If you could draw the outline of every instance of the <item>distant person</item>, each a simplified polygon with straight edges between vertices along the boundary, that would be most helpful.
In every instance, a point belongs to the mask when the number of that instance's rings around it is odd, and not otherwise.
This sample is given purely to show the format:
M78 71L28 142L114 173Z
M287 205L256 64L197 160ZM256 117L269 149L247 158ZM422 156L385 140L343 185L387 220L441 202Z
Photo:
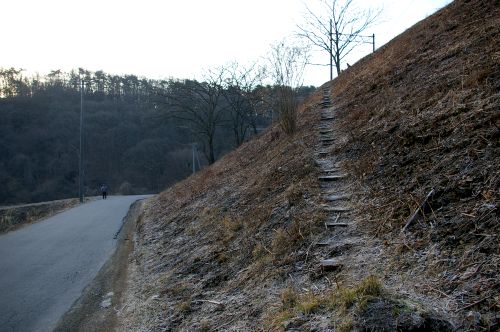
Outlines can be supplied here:
M107 199L107 193L108 189L106 185L107 184L103 184L101 187L102 198L105 199Z

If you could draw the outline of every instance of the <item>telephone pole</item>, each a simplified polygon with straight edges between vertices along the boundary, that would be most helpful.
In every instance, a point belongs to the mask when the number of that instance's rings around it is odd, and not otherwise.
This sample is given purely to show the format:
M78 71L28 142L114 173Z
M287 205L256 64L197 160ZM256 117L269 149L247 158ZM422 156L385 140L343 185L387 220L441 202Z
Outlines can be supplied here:
M83 139L84 135L83 134L83 127L84 129L83 122L83 102L84 86L84 82L81 78L81 91L80 106L81 110L80 111L80 132L79 155L79 199L80 203L84 202L84 166L84 162L83 145L84 147Z
M193 175L196 171L195 166L195 155L196 143L192 143L192 173Z
M198 151L197 144L198 143L194 142L192 144L192 173L193 175L196 171L196 167L195 163L197 162L198 166L198 170L201 170L201 164L199 159L199 155Z

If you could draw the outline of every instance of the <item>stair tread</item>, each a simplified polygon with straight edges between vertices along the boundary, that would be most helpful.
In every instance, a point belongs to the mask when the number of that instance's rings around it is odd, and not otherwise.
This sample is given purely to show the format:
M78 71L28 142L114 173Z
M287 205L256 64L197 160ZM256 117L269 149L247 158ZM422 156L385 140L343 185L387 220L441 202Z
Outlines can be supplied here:
M328 206L323 208L325 212L348 212L352 210L350 207L332 207Z
M320 266L325 270L333 270L342 266L342 264L340 260L335 258L331 258L329 259L325 259L320 261Z
M341 179L345 178L348 176L345 174L341 174L337 175L326 175L320 176L319 175L318 180L329 181Z
M322 172L326 173L337 172L341 171L341 169L337 167L333 168L330 168L322 170Z
M328 227L347 227L349 224L350 223L340 222L327 222L324 224Z
M325 196L324 195L324 199L328 201L333 201L349 199L350 197L350 195L335 195L330 194Z

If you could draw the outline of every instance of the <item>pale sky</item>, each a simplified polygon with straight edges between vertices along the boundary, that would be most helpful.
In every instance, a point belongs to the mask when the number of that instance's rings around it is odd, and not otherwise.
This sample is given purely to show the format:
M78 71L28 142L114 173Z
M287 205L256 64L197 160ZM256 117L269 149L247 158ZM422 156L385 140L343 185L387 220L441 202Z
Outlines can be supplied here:
M247 63L259 60L269 52L270 44L297 32L296 26L302 22L306 4L313 8L316 0L0 0L0 29L2 33L0 55L0 67L14 67L44 74L51 70L60 69L67 71L81 67L94 71L99 70L114 74L133 74L150 78L201 78L204 70L231 62ZM384 7L381 23L365 32L370 35L375 32L377 48L414 24L451 2L450 0L358 0L358 6ZM305 84L320 85L329 79L328 67L311 67L306 70ZM371 51L371 45L367 45L347 60L351 64ZM328 63L328 55L322 52L315 52L314 62Z

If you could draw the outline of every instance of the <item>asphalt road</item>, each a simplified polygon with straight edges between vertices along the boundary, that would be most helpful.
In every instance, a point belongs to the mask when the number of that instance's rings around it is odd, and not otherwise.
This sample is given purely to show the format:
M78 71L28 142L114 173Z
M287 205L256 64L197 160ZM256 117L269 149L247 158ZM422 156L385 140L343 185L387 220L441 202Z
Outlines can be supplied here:
M115 236L121 228L123 219L127 213L131 204L135 201L150 196L111 196L106 200L99 200L87 203L39 222L0 236L0 331L51 331L59 319L79 297L84 289L94 278L100 269L116 249L116 241Z

